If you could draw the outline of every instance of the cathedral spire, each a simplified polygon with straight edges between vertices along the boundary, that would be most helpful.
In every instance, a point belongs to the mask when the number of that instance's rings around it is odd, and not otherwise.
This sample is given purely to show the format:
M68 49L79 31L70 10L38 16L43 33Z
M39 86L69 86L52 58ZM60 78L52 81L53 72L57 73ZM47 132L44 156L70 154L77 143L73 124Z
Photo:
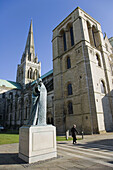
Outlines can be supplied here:
M37 54L35 57L34 43L33 32L32 19L31 21L29 31L26 44L25 49L22 56L21 60L21 64L19 65L18 66L17 73L17 77L16 81L22 84L23 85L24 85L31 82L35 80L39 77L40 77L41 73L41 64L42 63L38 62Z
M33 54L33 56L35 56L34 43L33 31L32 20L31 21L29 31L26 44L25 49L25 54L29 54L27 55Z

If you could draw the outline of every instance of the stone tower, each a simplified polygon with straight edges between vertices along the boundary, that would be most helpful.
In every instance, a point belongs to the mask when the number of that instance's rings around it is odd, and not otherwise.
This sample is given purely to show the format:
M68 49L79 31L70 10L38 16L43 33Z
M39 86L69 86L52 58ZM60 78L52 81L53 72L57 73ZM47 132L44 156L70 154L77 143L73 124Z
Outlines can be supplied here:
M24 52L21 59L21 63L22 64L18 65L17 71L17 75L16 80L17 82L22 84L23 85L29 83L33 81L39 77L41 76L41 64L42 63L38 62L38 59L36 55L35 57L34 41L33 35L33 31L32 20L31 21L29 31L26 44Z
M113 59L112 48L109 42L105 39L103 37L101 26L98 22L81 9L78 7L57 26L53 31L53 38L52 42L53 46L53 68L54 90L54 119L58 134L66 133L64 132L71 128L73 124L76 124L79 132L83 131L87 134L98 133L105 131L109 131L113 130L113 96L111 93L113 89L112 81L113 77L110 67L109 58L112 57Z

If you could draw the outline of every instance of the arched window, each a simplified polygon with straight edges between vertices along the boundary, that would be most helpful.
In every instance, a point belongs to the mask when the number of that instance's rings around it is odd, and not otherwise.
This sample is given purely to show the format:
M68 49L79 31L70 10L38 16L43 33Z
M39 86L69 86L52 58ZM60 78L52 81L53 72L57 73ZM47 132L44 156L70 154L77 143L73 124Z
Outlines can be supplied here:
M72 84L68 84L68 95L72 95Z
M96 54L96 60L97 66L98 66L102 67L101 66L100 58L98 54Z
M29 71L28 69L27 78L29 78Z
M28 115L27 111L27 107L26 105L25 112L25 119L27 119L27 113Z
M67 69L71 68L71 62L70 57L67 57Z
M29 73L30 71L30 79L32 79L32 70L31 67Z
M105 84L103 80L102 79L100 83L101 89L101 93L106 93L105 86Z
M33 74L33 79L35 79L35 70Z
M66 35L64 31L63 34L63 39L64 47L64 51L68 50L67 49L66 40Z
M35 70L35 79L39 78L38 77L38 72L39 71Z
M9 97L12 101L13 99L13 92L10 92L9 95Z
M92 28L92 32L94 44L95 48L96 46L96 41L95 36L96 30L94 26Z
M75 45L74 44L74 40L73 31L73 27L71 25L70 29L70 33L71 41L71 46Z
M36 68L33 75L33 79L37 79L38 77L37 78L38 74L38 70L37 72Z
M92 39L91 26L88 20L87 22L87 27L88 31L89 39L91 46L93 44Z
M31 52L28 57L28 60L31 61Z
M72 102L69 102L68 105L68 114L73 114L73 107Z

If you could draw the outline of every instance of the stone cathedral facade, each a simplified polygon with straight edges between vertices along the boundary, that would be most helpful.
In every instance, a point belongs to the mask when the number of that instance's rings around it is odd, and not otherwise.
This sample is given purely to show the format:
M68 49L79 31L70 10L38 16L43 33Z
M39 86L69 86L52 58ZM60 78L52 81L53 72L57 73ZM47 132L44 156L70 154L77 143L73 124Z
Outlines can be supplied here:
M17 68L17 73L16 82L8 81L4 80L0 80L0 124L2 124L6 128L10 128L17 129L28 121L30 114L32 102L32 88L33 88L32 84L35 80L41 76L41 64L38 60L37 55L35 55L34 43L33 30L32 21L31 21L28 35L26 44L25 49L22 56L21 61ZM47 88L49 101L51 101L52 101L53 90L53 71L51 71L40 77L44 80L43 81ZM52 123L53 125L52 107L51 103L52 102L48 103L48 114L49 118L48 119L48 123Z
M71 128L73 124L76 124L79 132L83 131L86 135L87 134L99 133L107 131L113 131L113 46L113 38L108 39L106 34L103 36L100 23L99 23L85 12L81 9L78 6L74 11L61 22L53 31L52 45L53 47L53 70L51 70L47 73L45 75L41 76L41 65L38 61L37 56L35 56L33 35L32 22L31 23L27 40L25 50L22 56L21 63L22 64L18 65L16 82L0 80L0 88L1 92L0 99L0 120L5 126L10 127L17 128L26 123L26 122L29 117L31 107L32 99L31 97L32 93L32 88L31 84L35 81L37 77L41 77L46 87L48 92L47 107L47 122L55 125L57 129L57 134L64 134L67 130Z

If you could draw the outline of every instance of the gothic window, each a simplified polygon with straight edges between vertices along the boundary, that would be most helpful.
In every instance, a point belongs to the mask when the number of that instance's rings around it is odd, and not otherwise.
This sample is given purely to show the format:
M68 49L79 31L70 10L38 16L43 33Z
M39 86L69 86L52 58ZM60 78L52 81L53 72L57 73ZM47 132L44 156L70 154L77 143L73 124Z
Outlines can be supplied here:
M31 54L29 54L28 59L30 62L31 60Z
M68 95L72 95L72 84L68 84Z
M35 75L36 75L35 79L39 78L38 77L38 72L39 71L35 70Z
M28 69L27 78L29 78L29 71Z
M96 54L96 60L97 66L98 66L102 67L101 66L100 58L98 54Z
M32 79L32 76L33 72L32 74L32 69L31 67L29 71L30 73L30 79Z
M101 93L106 93L105 86L105 84L103 80L101 80L100 85L101 89Z
M91 46L92 45L91 34L91 26L89 22L87 20L87 25L88 33Z
M28 115L27 111L27 107L26 105L25 112L25 119L27 119L27 113Z
M67 69L71 68L71 62L70 57L67 57Z
M96 32L94 25L92 28L92 32L94 44L95 48L96 47L96 43L95 34L95 30Z
M66 40L66 35L64 31L63 35L63 39L64 47L64 51L68 50L67 49Z
M71 41L71 46L75 45L74 44L74 40L73 31L73 27L71 25L70 29L70 33Z
M68 105L68 114L73 114L73 106L72 102L69 102Z
M37 79L38 77L37 78L38 74L38 70L37 72L36 68L33 75L33 79Z
M13 93L11 91L9 94L9 97L12 101L13 99Z

